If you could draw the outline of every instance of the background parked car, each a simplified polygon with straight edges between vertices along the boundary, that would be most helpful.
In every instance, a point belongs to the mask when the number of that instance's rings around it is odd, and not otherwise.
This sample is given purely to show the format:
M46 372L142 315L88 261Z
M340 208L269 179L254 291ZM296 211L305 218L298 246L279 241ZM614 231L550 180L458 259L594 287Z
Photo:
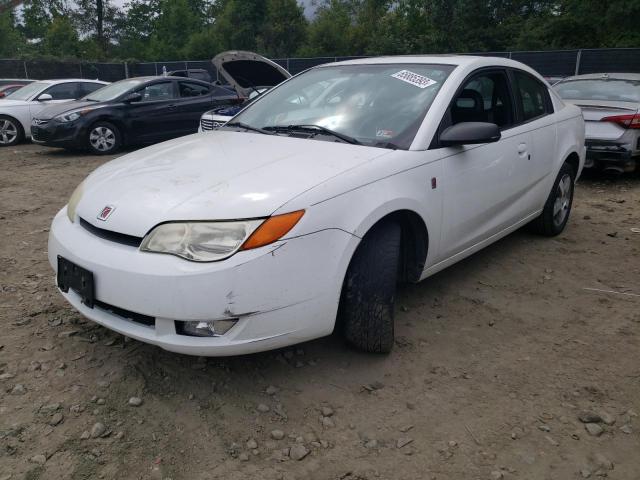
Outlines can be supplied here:
M36 80L28 79L1 79L0 77L0 86L5 85L11 84L12 85L26 85L30 83L32 83Z
M24 84L8 84L0 86L0 99L5 98L9 95L16 91L24 86Z
M246 51L227 51L216 56L212 61L218 71L229 84L245 101L241 104L208 111L201 118L199 132L210 131L222 125L236 114L250 102L260 95L276 85L291 77L288 71L276 63L255 53Z
M141 77L119 81L89 95L77 102L51 107L39 113L32 127L32 134L34 141L50 146L66 148L87 148L94 154L111 154L124 145L139 144L151 144L197 132L200 118L203 112L215 106L229 105L241 101L236 93L224 88L193 79L160 76L162 77Z
M620 173L626 171L634 171L640 160L640 74L628 73L604 73L574 76L557 83L554 88L566 103L573 103L581 108L585 119L586 133L587 161L585 166L602 168L607 171Z
M14 145L31 136L31 126L33 117L49 105L67 102L84 96L108 84L97 80L75 79L64 79L62 80L44 80L31 83L16 91L0 102L0 147Z

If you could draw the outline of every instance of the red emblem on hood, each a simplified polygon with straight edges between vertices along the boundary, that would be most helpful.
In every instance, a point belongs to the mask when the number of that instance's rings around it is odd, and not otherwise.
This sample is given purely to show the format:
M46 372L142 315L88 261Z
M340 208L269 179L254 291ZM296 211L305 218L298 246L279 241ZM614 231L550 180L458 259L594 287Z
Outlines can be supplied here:
M115 209L115 207L111 205L106 205L100 212L97 217L97 219L102 221L106 221Z

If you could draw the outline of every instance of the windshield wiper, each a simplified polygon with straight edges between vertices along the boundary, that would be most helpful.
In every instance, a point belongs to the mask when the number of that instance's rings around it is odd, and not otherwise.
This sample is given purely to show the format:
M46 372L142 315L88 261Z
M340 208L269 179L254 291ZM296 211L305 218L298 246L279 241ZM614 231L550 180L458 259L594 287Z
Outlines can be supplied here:
M276 132L281 131L287 132L294 131L307 131L319 133L332 136L350 144L358 145L362 145L362 143L353 137L329 129L318 125L304 124L299 125L277 126L267 126L263 129Z
M247 130L269 135L275 134L271 132L261 128L255 127L252 126L242 122L231 122L225 124L224 127L235 127L242 128Z
M99 102L99 100L90 98L84 98L81 100L95 102Z

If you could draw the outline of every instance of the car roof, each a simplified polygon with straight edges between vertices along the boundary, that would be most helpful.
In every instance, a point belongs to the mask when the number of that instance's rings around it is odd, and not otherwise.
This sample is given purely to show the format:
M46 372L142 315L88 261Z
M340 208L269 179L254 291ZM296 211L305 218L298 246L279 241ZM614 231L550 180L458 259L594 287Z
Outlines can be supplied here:
M160 75L156 76L146 76L132 77L125 79L119 81L134 80L145 82L156 80L170 80L189 81L193 81L205 84L210 85L208 82L193 78L167 75L167 76Z
M105 84L109 83L100 80L94 79L85 79L71 78L66 79L55 79L41 80L37 82L50 84L52 85L71 82L79 82L96 83Z
M432 55L412 55L390 56L374 57L355 59L321 65L318 67L328 67L336 65L361 65L384 64L429 64L458 66L466 68L470 70L486 67L507 67L520 69L530 73L541 79L543 78L539 73L527 65L517 61L502 57L447 54L436 54Z
M608 73L598 73L578 75L565 78L564 81L573 80L600 79L608 78L609 79L632 80L640 81L640 73L630 73L614 72Z

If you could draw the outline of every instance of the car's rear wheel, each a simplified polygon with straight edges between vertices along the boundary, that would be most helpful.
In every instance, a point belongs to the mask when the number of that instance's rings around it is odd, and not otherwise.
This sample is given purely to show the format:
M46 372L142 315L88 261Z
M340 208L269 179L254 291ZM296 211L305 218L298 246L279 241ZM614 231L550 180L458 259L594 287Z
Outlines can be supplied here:
M392 349L394 342L394 308L400 256L401 228L396 222L383 222L373 227L364 238L351 260L343 285L339 315L344 327L344 333L348 342L367 352L386 353Z
M97 122L90 127L88 135L88 146L91 152L100 155L105 155L114 153L121 147L121 134L116 126L108 122Z
M24 138L24 132L20 123L14 118L0 115L0 147L12 146L21 142Z
M536 233L547 236L554 236L559 234L564 230L569 218L572 206L576 173L570 164L564 163L560 170L540 216L535 219L530 225L531 229Z

